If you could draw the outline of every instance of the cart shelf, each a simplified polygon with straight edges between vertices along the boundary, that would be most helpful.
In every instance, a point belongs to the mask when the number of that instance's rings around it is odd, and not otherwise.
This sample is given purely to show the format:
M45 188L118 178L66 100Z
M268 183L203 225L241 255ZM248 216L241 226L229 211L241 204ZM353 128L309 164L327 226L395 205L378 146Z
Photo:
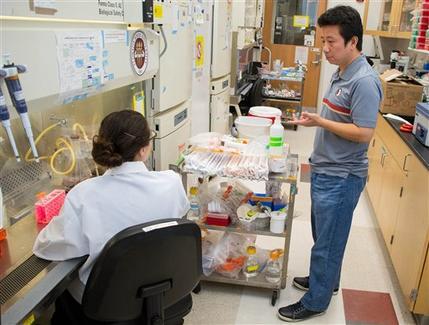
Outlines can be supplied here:
M289 98L275 97L263 95L262 97L263 99L264 100L276 102L285 103L289 103L300 104L301 102L301 98Z
M265 276L263 272L254 277L248 278L242 273L239 274L238 278L232 278L226 277L216 273L212 273L210 276L203 276L201 280L213 282L222 283L232 284L245 286L256 287L271 289L280 289L280 283L271 283L265 280Z
M268 228L264 230L247 230L233 225L227 226L223 226L205 225L209 230L224 231L239 233L251 234L267 236L276 237L284 237L288 234L287 233L286 229L283 233L274 233L270 232Z
M298 156L297 154L289 154L287 159L291 159L294 163L291 171L283 174L279 173L270 173L268 177L270 181L290 184L289 191L289 199L287 203L287 214L284 232L278 234L270 232L268 228L260 230L249 230L232 225L225 227L221 226L205 225L209 230L221 231L259 235L284 238L284 252L282 266L281 277L279 283L274 284L266 281L264 271L256 276L248 279L244 274L240 273L238 278L230 278L214 273L209 276L203 276L201 280L212 282L231 284L272 289L271 304L274 306L280 294L280 289L284 289L286 285L286 281L288 262L289 251L292 226L295 197L297 190ZM183 171L183 165L170 165L170 169L174 170L182 175L182 179L185 189L187 188L187 172Z

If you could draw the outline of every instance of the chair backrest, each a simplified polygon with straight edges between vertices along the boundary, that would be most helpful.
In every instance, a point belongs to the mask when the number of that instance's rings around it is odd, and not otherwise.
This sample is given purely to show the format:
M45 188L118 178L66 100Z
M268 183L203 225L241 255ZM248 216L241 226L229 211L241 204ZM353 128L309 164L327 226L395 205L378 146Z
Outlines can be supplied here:
M171 288L163 294L163 307L169 307L190 293L198 283L202 274L201 247L201 233L199 228L195 223L180 219L163 219L130 227L120 232L108 241L96 261L88 279L83 296L82 305L84 312L88 317L100 321L124 321L139 318L142 313L142 305L145 298L141 298L141 289L161 282L170 281Z

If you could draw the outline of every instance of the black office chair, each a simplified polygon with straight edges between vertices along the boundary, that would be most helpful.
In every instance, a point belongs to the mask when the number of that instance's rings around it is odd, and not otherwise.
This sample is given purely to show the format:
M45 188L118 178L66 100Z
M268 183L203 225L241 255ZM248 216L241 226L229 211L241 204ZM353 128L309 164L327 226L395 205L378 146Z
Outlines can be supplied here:
M76 302L67 291L56 301L56 315L52 318L52 323L85 324L143 324L147 325L170 324L182 324L184 316L190 312L192 305L191 291L198 284L202 273L201 240L200 228L194 223L186 220L176 219L164 219L130 227L120 232L107 242L94 265L86 285L81 305Z

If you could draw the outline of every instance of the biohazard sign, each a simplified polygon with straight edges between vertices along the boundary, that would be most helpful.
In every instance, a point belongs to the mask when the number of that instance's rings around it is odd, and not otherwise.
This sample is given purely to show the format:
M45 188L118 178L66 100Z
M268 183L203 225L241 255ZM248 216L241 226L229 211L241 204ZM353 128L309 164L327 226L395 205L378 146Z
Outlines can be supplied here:
M195 64L197 68L199 68L203 66L204 62L204 36L200 35L197 35L196 38L196 44L195 51L196 49L195 60L196 60Z

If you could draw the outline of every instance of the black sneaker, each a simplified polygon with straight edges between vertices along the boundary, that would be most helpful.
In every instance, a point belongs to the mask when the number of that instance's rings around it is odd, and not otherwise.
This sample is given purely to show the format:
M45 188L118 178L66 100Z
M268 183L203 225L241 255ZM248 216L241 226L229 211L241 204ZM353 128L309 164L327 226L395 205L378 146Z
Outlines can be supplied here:
M307 276L305 277L295 277L293 280L293 285L297 288L304 291L308 291L309 289L309 277ZM333 292L333 295L337 295L339 290L339 288L335 288Z
M303 304L299 301L297 303L289 305L290 306L283 307L278 310L278 314L277 314L279 318L285 321L292 322L296 322L305 320L314 317L322 315L326 312L325 311L319 312L309 310L305 308Z

